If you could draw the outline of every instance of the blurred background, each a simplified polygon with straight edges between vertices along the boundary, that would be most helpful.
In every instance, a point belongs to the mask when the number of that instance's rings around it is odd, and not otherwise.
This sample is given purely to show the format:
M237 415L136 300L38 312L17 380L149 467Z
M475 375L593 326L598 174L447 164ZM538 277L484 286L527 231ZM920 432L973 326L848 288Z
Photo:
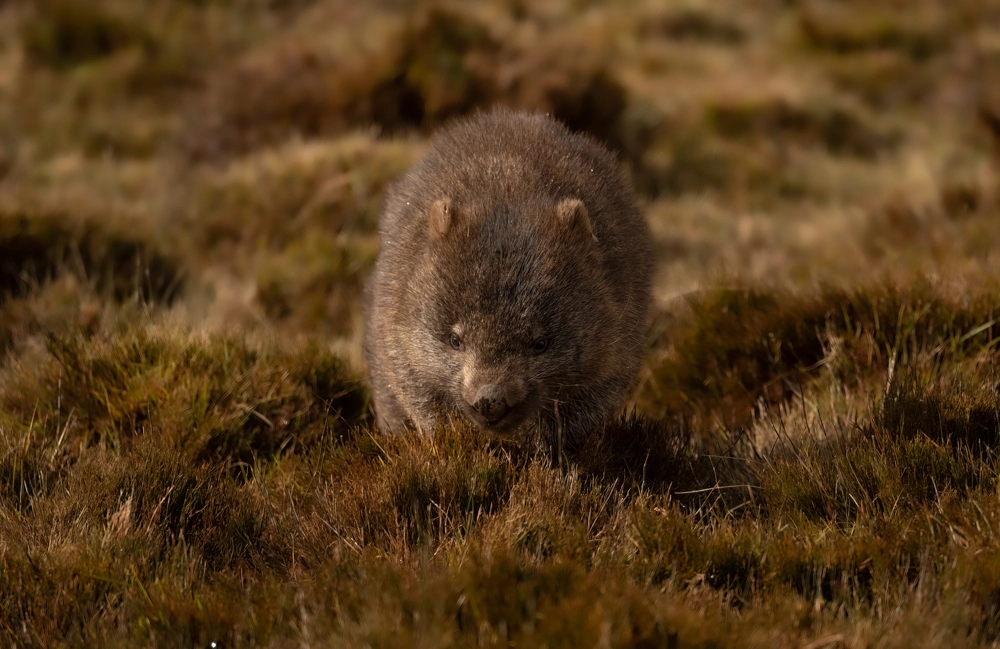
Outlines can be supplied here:
M964 285L996 275L1000 235L996 189L1000 106L1000 3L989 0L702 0L604 2L573 0L455 2L302 0L7 0L0 4L0 290L34 315L0 324L0 342L11 348L33 326L77 328L138 291L147 305L162 305L192 326L261 328L324 338L358 364L358 293L377 253L377 218L387 186L424 151L429 133L452 118L495 104L545 111L609 145L630 171L658 251L657 304L663 311L692 291L742 282L796 291L932 277Z

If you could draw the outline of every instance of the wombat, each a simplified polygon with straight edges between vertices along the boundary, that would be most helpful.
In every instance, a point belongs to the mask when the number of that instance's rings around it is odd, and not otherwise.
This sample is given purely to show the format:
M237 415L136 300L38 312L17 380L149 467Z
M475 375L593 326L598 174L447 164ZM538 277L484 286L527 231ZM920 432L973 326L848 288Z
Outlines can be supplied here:
M496 109L461 120L439 132L428 152L390 189L380 221L380 252L365 295L366 329L364 345L378 426L391 433L414 427L432 431L442 417L463 416L485 431L508 432L537 423L549 441L577 439L600 426L618 412L639 368L645 334L653 263L648 227L635 205L630 186L613 155L587 136L575 134L547 115Z

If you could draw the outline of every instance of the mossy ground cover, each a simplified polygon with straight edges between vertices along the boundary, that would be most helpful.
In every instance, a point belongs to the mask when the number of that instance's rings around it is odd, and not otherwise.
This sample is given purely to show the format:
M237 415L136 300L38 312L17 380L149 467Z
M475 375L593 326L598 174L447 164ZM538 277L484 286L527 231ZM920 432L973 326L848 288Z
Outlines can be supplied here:
M885 2L844 1L349 3L338 0L13 0L0 4L0 639L11 646L822 647L992 646L1000 640L1000 155L1000 4L991 0ZM360 353L360 295L377 250L377 216L388 185L426 149L429 133L449 119L497 103L546 111L608 143L631 171L654 236L658 265L644 367L622 418L573 447L546 449L529 437L488 438L457 420L428 433L386 438L374 429Z

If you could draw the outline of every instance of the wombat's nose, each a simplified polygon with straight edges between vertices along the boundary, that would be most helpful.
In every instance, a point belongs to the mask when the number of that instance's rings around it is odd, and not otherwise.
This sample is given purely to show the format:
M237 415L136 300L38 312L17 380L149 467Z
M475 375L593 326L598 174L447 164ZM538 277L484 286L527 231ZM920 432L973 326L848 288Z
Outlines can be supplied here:
M481 387L477 392L473 406L488 422L492 423L497 421L503 417L509 409L503 388L497 384L488 384Z

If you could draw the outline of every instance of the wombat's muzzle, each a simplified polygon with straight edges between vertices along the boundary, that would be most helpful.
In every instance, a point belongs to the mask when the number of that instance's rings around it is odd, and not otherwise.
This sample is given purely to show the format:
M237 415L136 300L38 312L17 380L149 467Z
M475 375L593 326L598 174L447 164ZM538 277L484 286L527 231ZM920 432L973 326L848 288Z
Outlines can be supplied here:
M508 404L504 389L500 384L491 383L483 386L477 391L474 401L471 405L488 423L493 424L503 418L514 404Z

